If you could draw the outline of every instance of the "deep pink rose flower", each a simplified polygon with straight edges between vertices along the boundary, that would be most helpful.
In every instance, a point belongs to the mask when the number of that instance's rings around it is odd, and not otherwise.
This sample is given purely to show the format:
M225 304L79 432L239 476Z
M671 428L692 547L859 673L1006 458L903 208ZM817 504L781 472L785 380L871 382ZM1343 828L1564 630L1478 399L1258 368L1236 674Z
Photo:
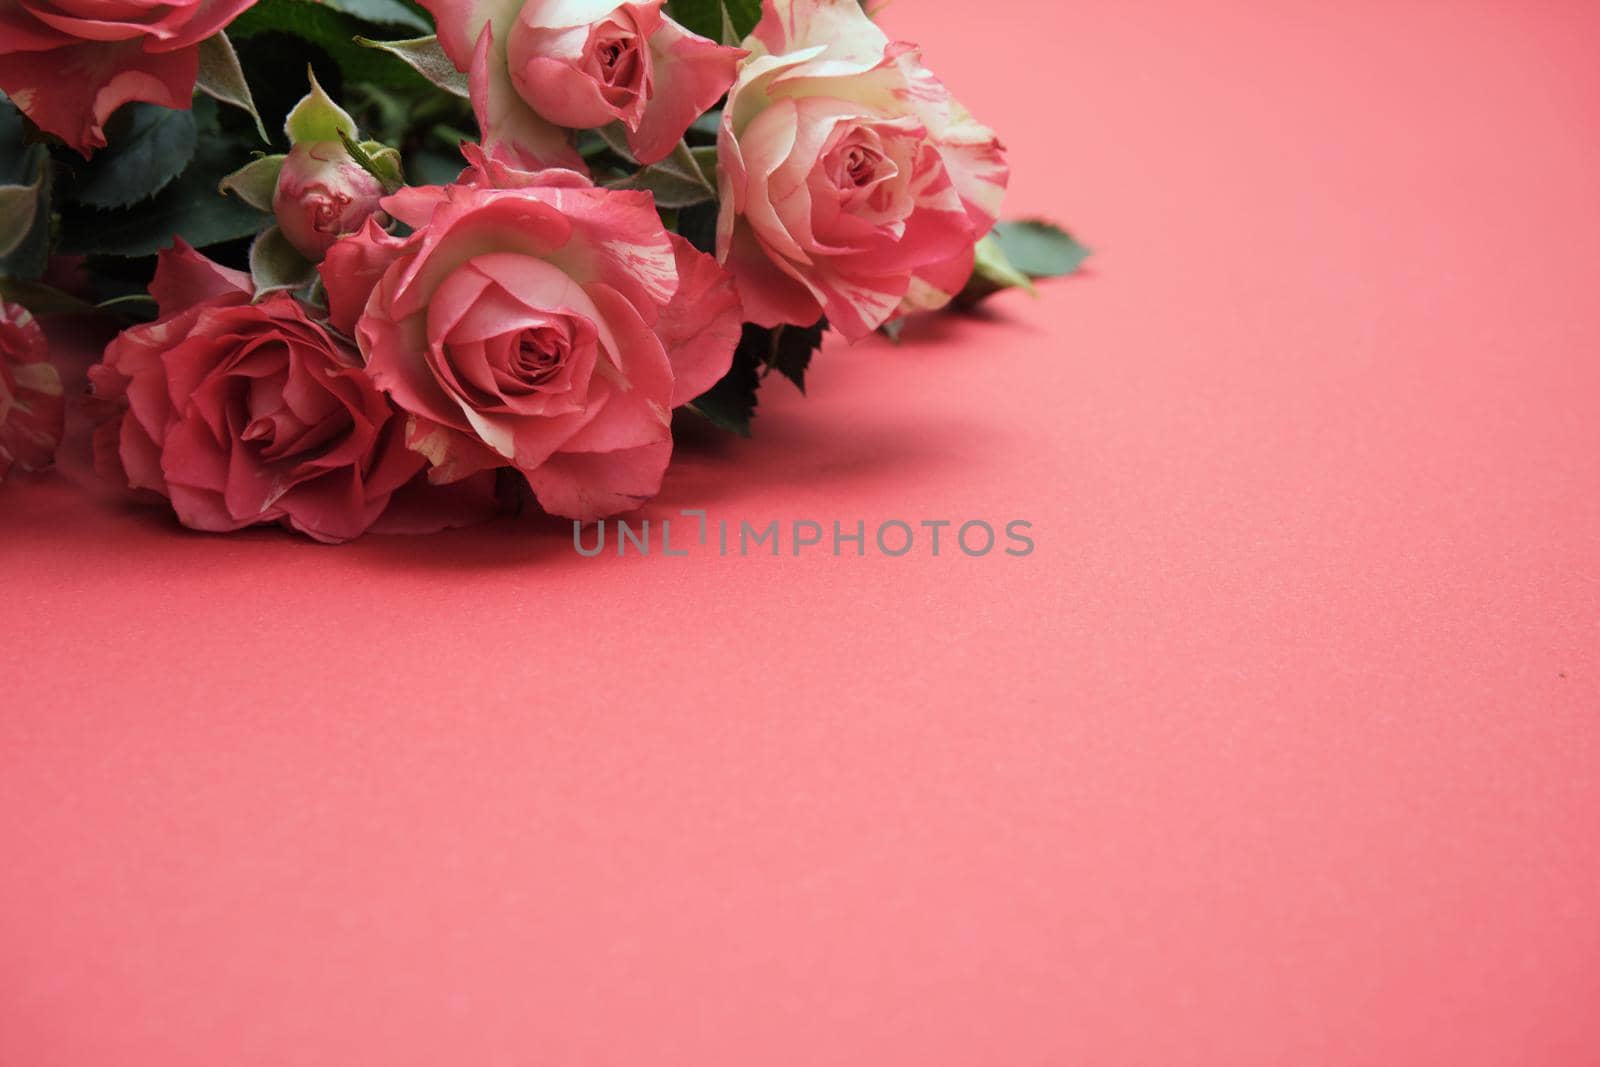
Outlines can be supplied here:
M57 369L48 361L45 335L29 311L21 306L0 300L0 480L4 479L14 465L24 470L38 470L51 462L62 435L64 407L62 388Z
M649 194L598 189L573 172L547 171L536 176L488 161L469 145L474 164L461 185L405 189L383 202L390 214L415 229L408 238L392 238L373 225L332 247L321 268L336 326L356 335L373 379L411 416L407 440L434 464L429 477L443 484L484 469L509 466L521 471L546 512L588 521L635 508L657 493L672 450L671 410L701 394L727 372L740 332L740 309L731 282L713 260L664 230Z
M199 42L221 30L254 0L39 0L0 0L0 89L41 128L59 136L85 156L106 144L102 125L119 106L131 101L144 101L175 109L188 109L197 75Z
M716 103L732 83L743 52L697 36L662 14L662 0L422 0L436 18L440 43L459 70L470 71L471 93L486 150L530 167L583 167L564 131L622 123L633 155L646 164L666 158L695 119Z
M403 422L361 368L357 354L309 316L303 305L284 292L254 303L248 276L218 266L181 243L163 254L151 290L162 312L158 321L128 329L114 339L88 375L103 419L95 433L96 466L106 475L133 488L153 491L169 499L181 523L201 531L226 532L261 523L281 523L325 543L350 540L378 524L396 493L420 472L424 462L403 444ZM477 517L462 512L445 500L428 525L406 524L407 530L438 529Z
M942 306L964 285L971 273L975 244L990 230L998 214L1009 172L994 133L977 123L923 66L915 46L890 42L854 0L764 0L763 17L746 46L753 50L730 94L719 138L719 257L735 276L748 318L761 325L809 325L823 315L848 338L859 339L901 312Z
M340 142L308 142L294 145L281 168L273 197L273 210L284 237L311 262L318 262L338 237L358 231L367 218L378 212L380 221L387 221L378 208L385 191L381 182L354 161Z

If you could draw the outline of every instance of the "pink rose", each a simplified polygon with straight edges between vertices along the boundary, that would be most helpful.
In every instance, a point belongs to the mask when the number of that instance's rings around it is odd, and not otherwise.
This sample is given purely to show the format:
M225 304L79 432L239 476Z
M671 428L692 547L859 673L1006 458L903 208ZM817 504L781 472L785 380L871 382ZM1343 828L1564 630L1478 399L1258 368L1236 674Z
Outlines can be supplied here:
M564 128L596 128L615 122L623 124L632 153L643 163L657 162L669 155L691 123L720 99L733 81L742 50L725 47L691 33L663 14L661 0L422 0L436 18L440 43L459 70L470 71L470 89L486 150L526 165L582 168Z
M4 479L14 465L24 470L35 470L50 464L62 434L64 407L62 386L57 370L47 359L47 345L43 331L27 309L0 299L0 480Z
M310 318L300 302L281 292L254 304L248 276L216 265L181 243L162 254L151 290L162 312L158 321L130 328L116 337L90 372L96 406L110 415L97 427L94 440L97 468L118 482L168 497L181 523L201 531L226 532L261 523L281 523L326 543L349 540L371 528L424 463L402 441L403 424L361 368L357 354ZM436 514L431 529L458 524L462 515L445 506Z
M915 46L890 42L854 0L764 0L763 17L746 45L754 51L730 93L718 144L720 199L718 255L736 279L748 319L762 325L810 325L823 315L848 338L859 339L904 310L942 306L969 279L975 246L997 218L1009 172L995 134L974 121L922 65Z
M85 156L106 143L102 125L118 107L131 101L144 101L175 109L188 109L197 75L199 42L221 30L254 0L168 0L159 4L143 0L0 0L0 88L41 128L59 136Z
M309 260L317 263L339 236L358 231L369 216L379 211L379 202L384 195L383 184L352 160L343 145L337 142L308 142L294 145L285 159L276 184L272 204L279 227L290 243ZM380 223L388 220L379 213Z
M389 213L415 230L408 238L393 238L373 225L333 246L321 267L335 326L357 336L371 376L410 417L407 438L434 465L429 477L444 484L483 469L510 466L521 472L546 512L587 521L635 508L657 493L672 450L671 410L704 392L726 372L739 337L741 315L732 284L713 260L664 230L649 194L598 189L573 172L547 171L536 176L489 161L468 145L474 164L462 185L405 189L383 201Z

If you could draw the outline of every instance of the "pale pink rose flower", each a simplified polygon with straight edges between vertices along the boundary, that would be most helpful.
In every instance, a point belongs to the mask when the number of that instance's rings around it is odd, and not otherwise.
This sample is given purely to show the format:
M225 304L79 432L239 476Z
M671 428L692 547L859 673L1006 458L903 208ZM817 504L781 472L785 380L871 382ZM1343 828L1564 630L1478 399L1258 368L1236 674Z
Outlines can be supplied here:
M373 225L333 246L321 267L334 326L357 337L371 376L409 416L407 442L430 460L432 480L445 484L488 468L511 467L521 472L546 512L587 521L634 509L657 493L672 451L671 410L703 393L727 371L740 334L741 314L733 285L715 261L664 229L648 194L594 188L577 173L556 170L534 175L485 158L475 146L467 146L474 165L459 185L405 189L383 202L390 214L414 229L409 237L394 238Z
M0 0L0 89L41 128L60 137L85 156L106 144L103 125L116 109L129 101L144 101L175 109L189 109L198 69L198 43L221 30L254 0L171 0L157 4L146 0Z
M944 305L970 277L974 247L998 217L1009 174L1001 146L992 131L977 123L923 65L914 45L891 42L853 0L765 0L762 20L745 44L752 52L729 96L718 143L720 210L717 254L736 279L748 319L764 326L809 325L823 315L851 340L859 339L901 312Z
M307 142L293 145L280 171L272 203L277 222L286 239L309 261L318 262L337 238L358 231L367 219L377 213L379 223L387 222L378 205L385 192L382 183L351 159L341 142Z
M16 466L23 470L36 470L50 464L62 436L64 401L60 376L47 357L47 342L41 327L26 308L0 299L0 481Z
M621 123L634 157L647 164L667 157L693 121L717 102L733 81L742 52L692 34L662 13L662 0L422 0L436 18L440 43L459 70L470 71L470 90L485 146L489 153L529 167L583 168L566 131Z

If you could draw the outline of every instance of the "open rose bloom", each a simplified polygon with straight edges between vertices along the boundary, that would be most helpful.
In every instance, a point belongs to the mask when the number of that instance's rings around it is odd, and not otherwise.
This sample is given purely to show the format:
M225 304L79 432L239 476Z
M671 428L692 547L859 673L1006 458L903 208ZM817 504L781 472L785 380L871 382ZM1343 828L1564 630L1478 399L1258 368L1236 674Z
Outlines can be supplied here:
M764 16L746 46L753 50L728 98L718 146L721 204L717 251L737 280L747 317L760 325L810 324L822 315L847 337L858 340L902 311L937 308L961 289L972 273L974 247L997 219L1009 172L994 133L974 120L923 65L915 46L891 42L853 0L765 0Z
M56 135L85 155L106 144L103 125L117 108L130 101L143 101L180 109L188 107L197 76L199 43L221 30L254 0L171 0L157 4L146 0L0 0L0 89L41 128Z
M159 321L122 332L89 374L101 420L95 438L96 464L111 480L167 498L183 524L204 531L225 532L263 523L281 523L323 542L351 540L380 522L396 494L422 470L424 461L402 443L402 421L363 371L356 353L314 321L294 298L279 292L255 304L248 276L220 267L182 245L163 255L152 290L162 308ZM458 510L461 500L439 501L432 528L443 528L475 517Z
M321 268L336 326L357 336L373 380L409 415L408 443L429 458L434 481L446 484L485 469L512 467L524 476L543 509L584 521L634 509L657 492L672 451L671 410L703 393L727 371L742 320L731 283L713 260L665 230L648 194L598 189L571 171L530 174L475 156L475 166L462 184L408 189L383 201L388 212L414 230L408 238L391 237L374 225L334 246Z
M667 157L692 122L715 104L732 84L742 52L691 33L664 14L659 0L424 0L437 19L440 43L459 69L470 72L471 93L485 146L491 153L526 166L582 167L565 131L621 124L634 157L647 164Z

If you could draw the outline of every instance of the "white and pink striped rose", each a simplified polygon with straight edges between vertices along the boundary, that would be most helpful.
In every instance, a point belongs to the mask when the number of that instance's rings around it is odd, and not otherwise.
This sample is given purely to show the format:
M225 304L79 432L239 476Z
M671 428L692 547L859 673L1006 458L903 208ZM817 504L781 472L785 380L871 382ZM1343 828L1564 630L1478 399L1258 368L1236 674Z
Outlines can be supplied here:
M493 155L530 167L583 168L566 131L620 123L635 158L646 164L666 158L694 120L714 105L732 84L741 52L693 34L664 14L661 0L422 0L436 18L439 42L458 69L470 72L470 89L485 148Z
M942 307L964 285L971 273L975 243L989 231L998 215L1010 171L995 135L972 118L925 67L915 46L890 41L853 0L765 0L762 19L745 45L751 53L728 97L718 147L720 198L718 255L736 279L747 317L762 326L809 325L822 316L852 341L905 311Z
M51 462L63 431L64 399L60 375L49 361L46 337L31 313L20 305L0 300L0 481L16 466L23 470L38 470Z
M392 237L373 224L334 245L321 265L334 325L356 337L373 379L409 417L407 443L431 461L430 480L444 485L482 470L509 467L520 472L547 513L588 521L634 509L657 493L672 451L671 410L696 398L726 373L740 335L741 313L732 283L714 260L665 230L648 193L597 189L579 174L555 169L532 175L488 159L474 146L466 146L474 165L457 185L408 188L382 201L388 213L414 230L407 238Z

